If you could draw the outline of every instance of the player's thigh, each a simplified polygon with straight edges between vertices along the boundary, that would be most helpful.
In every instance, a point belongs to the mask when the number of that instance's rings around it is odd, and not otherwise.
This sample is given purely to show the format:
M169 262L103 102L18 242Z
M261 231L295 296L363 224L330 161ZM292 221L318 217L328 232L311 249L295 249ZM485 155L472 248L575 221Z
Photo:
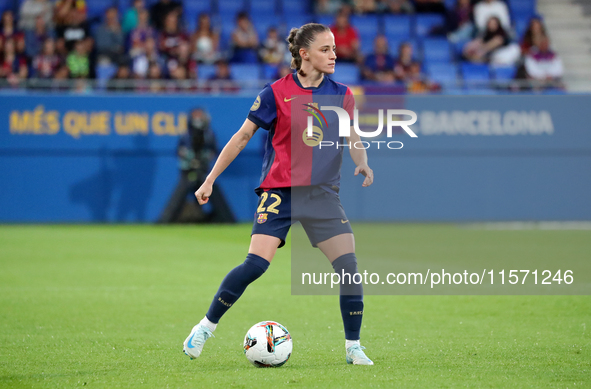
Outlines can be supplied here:
M277 237L268 235L260 234L254 234L251 236L251 240L249 248L249 253L257 255L263 258L269 262L271 262L278 248L281 243L281 239Z
M321 250L331 263L338 258L343 255L355 252L355 244L354 235L351 233L344 233L330 238L324 241L317 243L317 247Z

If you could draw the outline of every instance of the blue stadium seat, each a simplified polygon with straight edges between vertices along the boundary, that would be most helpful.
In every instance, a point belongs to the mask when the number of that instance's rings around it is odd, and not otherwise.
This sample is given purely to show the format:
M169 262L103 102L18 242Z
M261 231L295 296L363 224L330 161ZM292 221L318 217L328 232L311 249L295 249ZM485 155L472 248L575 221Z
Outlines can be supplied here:
M118 5L114 0L92 0L92 1L86 1L88 19L97 19L103 22L105 12L109 7Z
M197 73L199 81L200 80L207 80L214 75L215 75L216 70L215 69L215 65L200 64L197 69Z
M452 62L452 57L449 42L444 38L430 38L423 40L423 60L429 62Z
M276 0L250 0L250 14L254 16L255 15L260 15L261 13L270 14L276 14L278 9Z
M264 64L262 67L262 75L264 80L273 80L276 78L278 70L278 65Z
M490 73L487 65L483 64L475 64L467 62L461 63L461 72L464 80L468 84L467 86L478 84L482 84L486 82L490 81Z
M305 1L283 0L281 6L282 13L286 16L289 15L302 15L309 14L311 11L308 3L309 2Z
M457 2L457 0L444 0L444 3L447 10L453 10Z
M305 24L306 24L313 20L313 16L306 14L296 14L292 15L285 15L283 19L284 23L283 24L285 28L285 36L293 27L298 28Z
M490 71L493 76L495 80L502 81L506 81L513 80L515 76L517 68L513 66L491 66Z
M396 41L394 40L408 39L412 34L412 28L411 17L406 15L395 15L393 16L391 15L384 18L384 30L385 34L389 40Z
M330 75L330 78L334 81L350 85L358 84L360 79L360 72L358 66L353 64L343 63L337 63L334 74Z
M425 37L429 35L433 28L439 26L444 26L445 22L443 15L437 14L425 14L416 16L416 24L415 28L416 32L416 36L421 37Z
M333 25L335 21L335 17L331 15L321 15L319 16L315 16L314 19L315 22L318 23L328 26L332 26Z
M536 11L536 0L509 0L509 8L513 14L534 14Z
M280 31L281 26L278 19L276 18L261 17L261 15L254 14L252 18L253 24L261 42L266 38L267 32L270 27L276 27ZM280 34L281 38L283 34Z
M436 82L444 84L452 85L456 84L458 80L458 76L457 65L450 63L426 63L427 73L430 79Z
M371 54L374 50L374 44L375 36L361 36L359 37L360 45L360 52L364 55L366 55Z
M351 16L350 21L351 25L355 28L360 36L371 36L375 37L378 33L379 29L379 21L377 15L368 15L364 16Z
M107 81L114 77L117 71L117 67L113 64L103 65L97 65L95 69L96 73L96 77L99 88L105 88Z
M260 68L258 64L232 64L230 71L233 79L240 82L246 82L255 83L259 81L260 77Z
M235 14L239 12L248 10L246 0L217 0L218 8L217 8L219 15L230 14Z
M516 39L520 41L523 37L529 25L530 19L528 18L523 18L515 20L514 21L514 27L516 35Z

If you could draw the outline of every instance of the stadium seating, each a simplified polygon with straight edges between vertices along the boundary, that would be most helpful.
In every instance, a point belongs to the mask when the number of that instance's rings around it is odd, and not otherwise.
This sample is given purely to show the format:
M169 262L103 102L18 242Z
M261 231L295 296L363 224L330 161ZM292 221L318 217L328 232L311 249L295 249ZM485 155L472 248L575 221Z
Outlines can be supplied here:
M210 78L215 75L216 71L215 66L213 65L201 64L200 66L199 64L197 71L199 81L200 80L206 80Z
M389 16L384 17L384 30L385 34L389 41L391 41L410 38L413 34L412 33L412 21L411 17L406 15L396 16L389 15Z
M346 84L357 84L360 80L360 71L357 65L345 63L339 63L335 68L336 70L334 74L329 77L338 82Z
M483 84L490 81L490 74L488 66L484 64L477 64L465 62L461 64L461 72L465 82L467 83L467 86Z
M491 66L490 71L496 81L509 81L515 78L516 70L517 70L515 66Z
M457 65L450 63L429 63L426 65L427 73L431 80L442 84L446 84L451 86L456 84L458 80L458 72Z
M304 1L283 0L281 6L281 10L284 15L302 15L309 14L311 10L310 10L308 6L308 2Z
M102 20L106 10L110 7L117 6L117 2L113 0L93 0L86 2L87 10L87 15L89 20L95 19Z
M278 10L277 3L275 0L250 0L250 12L251 16L258 16L262 14L269 15L276 14Z
M244 0L217 0L217 4L218 6L217 10L219 15L230 14L235 14L241 11L247 11L247 2Z
M428 63L435 62L451 62L453 59L451 53L450 45L447 39L443 38L429 38L423 40L423 60Z
M416 18L415 28L416 36L421 37L427 37L434 28L444 26L445 22L443 15L437 14L425 14L423 15L418 15Z

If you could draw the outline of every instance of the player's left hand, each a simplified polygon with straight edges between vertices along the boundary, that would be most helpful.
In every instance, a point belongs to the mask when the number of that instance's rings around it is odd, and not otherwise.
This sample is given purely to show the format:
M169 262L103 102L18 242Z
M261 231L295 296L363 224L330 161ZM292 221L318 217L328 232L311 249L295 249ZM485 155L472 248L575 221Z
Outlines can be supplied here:
M367 164L363 163L363 164L358 165L355 170L354 175L356 176L360 173L365 176L362 186L366 187L370 186L373 182L374 174L373 176L373 171Z

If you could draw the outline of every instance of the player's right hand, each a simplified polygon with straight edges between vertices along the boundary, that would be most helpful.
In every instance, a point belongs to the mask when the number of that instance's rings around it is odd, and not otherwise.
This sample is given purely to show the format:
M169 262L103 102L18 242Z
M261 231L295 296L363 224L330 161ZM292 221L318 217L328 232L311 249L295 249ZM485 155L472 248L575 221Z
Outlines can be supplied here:
M213 188L213 184L207 183L209 182L204 182L200 187L195 193L196 198L200 206L201 205L206 204L209 200L209 198L211 195Z

